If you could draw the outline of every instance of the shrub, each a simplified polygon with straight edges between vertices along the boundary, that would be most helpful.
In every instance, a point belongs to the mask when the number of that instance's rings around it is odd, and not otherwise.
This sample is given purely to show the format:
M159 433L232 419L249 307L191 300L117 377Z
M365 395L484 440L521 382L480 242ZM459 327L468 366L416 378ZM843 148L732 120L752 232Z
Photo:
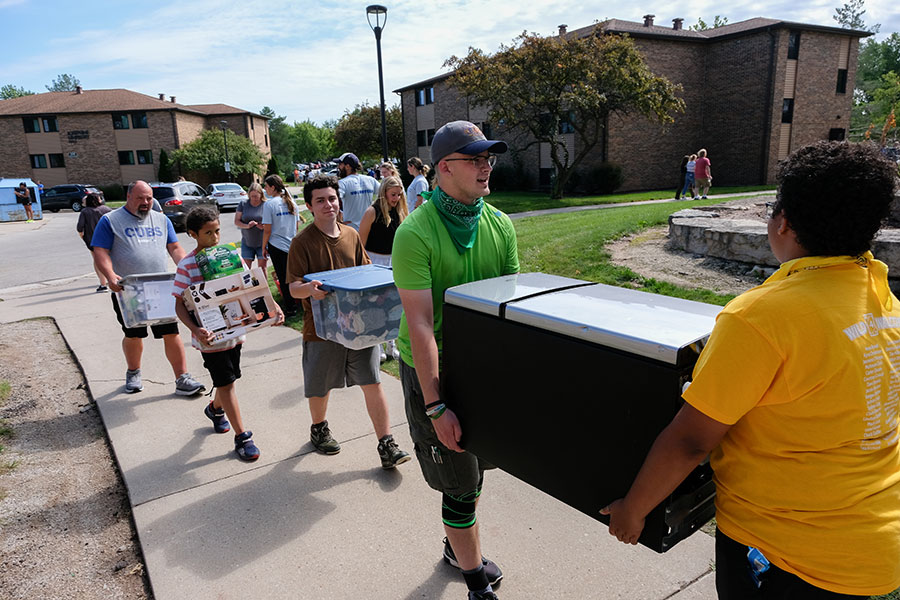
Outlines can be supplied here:
M579 188L581 188L585 193L601 195L611 194L624 184L624 175L622 167L616 163L604 162L599 165L582 173L577 182Z
M172 164L165 150L161 148L159 155L159 165L157 177L160 182L168 183L174 181L174 175L172 171Z
M502 164L497 166L491 171L490 182L491 191L521 191L530 189L530 181L523 168L519 165Z
M115 201L121 201L126 199L126 192L124 187L121 184L115 183L113 184L97 186L103 193L106 202Z

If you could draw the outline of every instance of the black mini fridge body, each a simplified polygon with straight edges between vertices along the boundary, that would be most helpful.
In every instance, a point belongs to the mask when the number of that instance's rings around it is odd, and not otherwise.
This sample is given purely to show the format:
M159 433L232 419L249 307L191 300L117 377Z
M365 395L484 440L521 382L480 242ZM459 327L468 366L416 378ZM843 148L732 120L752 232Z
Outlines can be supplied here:
M680 396L721 307L540 273L523 273L465 284L447 289L444 302L441 382L443 398L459 417L463 434L461 444L469 451L586 514L608 524L598 510L627 492L655 438L670 422L683 403ZM714 486L708 462L697 467L678 490L649 514L639 543L663 553L714 516Z

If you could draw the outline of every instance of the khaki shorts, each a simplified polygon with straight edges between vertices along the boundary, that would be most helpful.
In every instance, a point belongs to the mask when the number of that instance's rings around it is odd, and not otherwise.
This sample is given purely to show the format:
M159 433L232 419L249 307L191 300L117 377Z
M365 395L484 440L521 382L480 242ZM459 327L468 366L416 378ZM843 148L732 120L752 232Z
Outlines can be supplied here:
M432 489L457 497L475 491L483 479L483 472L495 466L468 452L461 453L450 450L439 441L434 431L431 420L425 413L423 397L416 370L400 360L400 374L409 426L417 459L426 482Z
M707 187L707 188L711 186L711 179L709 178L697 178L695 181L695 185L698 187Z
M357 350L349 349L333 341L304 341L302 343L302 365L304 381L304 394L306 398L326 396L330 390L358 385L362 386L380 382L380 351L378 346Z

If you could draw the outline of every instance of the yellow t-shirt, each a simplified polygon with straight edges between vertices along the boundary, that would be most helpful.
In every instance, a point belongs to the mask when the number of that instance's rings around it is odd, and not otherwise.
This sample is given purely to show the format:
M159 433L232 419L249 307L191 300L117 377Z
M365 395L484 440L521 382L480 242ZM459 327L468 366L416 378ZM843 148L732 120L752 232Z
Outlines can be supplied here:
M683 396L692 406L719 422L733 425L711 456L717 488L717 523L722 532L741 543L759 548L772 563L820 588L840 593L866 595L887 593L900 586L900 447L898 443L898 400L900 396L900 304L887 287L887 267L868 253L861 257L806 257L787 262L766 282L731 301L720 314L712 334L694 370L693 382Z

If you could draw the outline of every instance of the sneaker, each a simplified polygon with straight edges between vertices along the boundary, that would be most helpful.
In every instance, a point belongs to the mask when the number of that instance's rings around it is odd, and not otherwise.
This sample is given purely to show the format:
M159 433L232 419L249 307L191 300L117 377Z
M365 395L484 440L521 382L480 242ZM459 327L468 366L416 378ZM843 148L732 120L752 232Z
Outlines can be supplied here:
M387 360L387 354L385 350L385 346L386 345L383 344L379 345L380 358L380 362L383 363Z
M230 424L225 415L224 409L220 409L216 410L210 401L204 409L204 414L212 421L214 429L216 433L225 433L231 430Z
M26 220L26 223L34 223L34 220L33 219L30 219Z
M310 440L316 450L327 455L333 455L339 453L341 449L340 444L335 440L330 431L327 420L321 423L311 425Z
M380 457L383 469L392 469L399 465L409 461L411 458L407 452L400 450L393 438L393 436L389 434L380 439L377 450Z
M260 454L258 447L254 443L252 439L252 432L249 430L234 436L235 444L235 452L238 454L239 458L245 461L254 461L258 459Z
M700 198L703 199L708 199L706 195L704 195Z
M125 392L129 393L135 393L143 390L141 374L141 369L136 369L134 370L127 370L126 373Z
M390 346L390 353L391 357L395 360L400 360L400 353L396 345L396 340L392 340L389 342Z
M496 585L503 577L502 571L494 562L482 556L482 562L486 576L490 585ZM443 558L445 562L455 568L460 569L459 564L451 547L448 538L444 537L444 547ZM484 598L490 598L496 596L484 596Z
M499 598L493 591L483 592L478 592L470 590L468 592L468 600L499 600Z
M101 285L97 287L95 291L98 293L100 293L108 291L108 287L105 285Z
M206 389L204 385L197 381L188 373L184 373L177 378L175 392L178 395L189 396L193 396L204 392Z

